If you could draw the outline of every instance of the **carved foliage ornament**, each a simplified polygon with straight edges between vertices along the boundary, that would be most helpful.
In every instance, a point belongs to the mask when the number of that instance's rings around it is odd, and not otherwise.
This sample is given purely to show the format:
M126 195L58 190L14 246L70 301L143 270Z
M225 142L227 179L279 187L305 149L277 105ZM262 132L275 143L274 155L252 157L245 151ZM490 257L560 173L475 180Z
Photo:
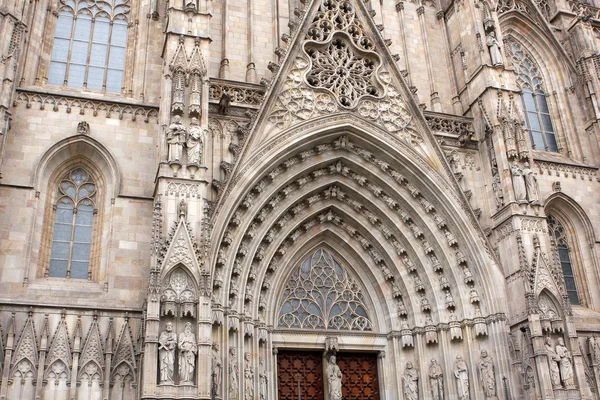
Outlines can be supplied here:
M369 331L372 330L372 323L369 317L362 293L357 283L341 266L327 250L319 249L302 263L293 273L283 294L279 315L278 327L285 328L320 329Z

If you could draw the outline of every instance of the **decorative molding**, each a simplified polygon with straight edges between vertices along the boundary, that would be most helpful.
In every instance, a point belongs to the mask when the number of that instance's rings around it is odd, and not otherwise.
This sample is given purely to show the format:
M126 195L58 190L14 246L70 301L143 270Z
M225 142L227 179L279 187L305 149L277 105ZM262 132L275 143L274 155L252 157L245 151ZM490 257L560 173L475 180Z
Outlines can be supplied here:
M24 89L17 89L17 94L14 101L14 105L25 103L26 108L31 108L33 104L38 104L41 111L47 106L51 106L53 111L57 112L63 110L70 114L74 108L79 109L79 114L84 116L87 112L91 112L93 116L97 116L103 113L106 118L115 118L122 119L126 115L131 116L132 121L136 121L138 117L143 117L145 122L149 122L154 118L158 124L158 107L154 106L123 102L111 101L108 100L104 101L82 97L67 96L50 94Z

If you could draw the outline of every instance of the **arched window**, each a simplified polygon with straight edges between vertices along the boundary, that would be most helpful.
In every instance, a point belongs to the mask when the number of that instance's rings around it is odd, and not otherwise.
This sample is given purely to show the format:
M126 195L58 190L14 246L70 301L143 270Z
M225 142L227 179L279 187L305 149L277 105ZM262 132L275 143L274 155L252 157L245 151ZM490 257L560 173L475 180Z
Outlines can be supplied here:
M529 134L531 144L533 149L544 151L559 152L555 132L551 118L544 88L543 79L536 62L530 54L517 42L512 37L505 40L507 54L510 54L517 77L517 81L522 91L521 101L522 105L522 109Z
M578 305L580 304L573 268L568 242L566 236L566 231L563 225L554 216L548 215L547 222L550 236L555 240L566 287L567 293L571 304Z
M122 88L128 26L127 17L130 7L130 0L109 0L99 1L77 0L60 0L60 9L55 32L53 48L48 76L48 84L60 85L112 92L120 92Z
M303 263L293 271L282 297L278 317L278 327L284 328L345 330L369 331L373 329L367 310L363 295L358 284L328 251L320 248L312 255L305 259Z
M56 202L53 207L54 217L54 222L50 260L47 275L53 277L84 279L91 279L90 260L94 218L96 211L96 200L97 196L96 185L90 174L82 168L75 168L66 174L59 183L57 189Z

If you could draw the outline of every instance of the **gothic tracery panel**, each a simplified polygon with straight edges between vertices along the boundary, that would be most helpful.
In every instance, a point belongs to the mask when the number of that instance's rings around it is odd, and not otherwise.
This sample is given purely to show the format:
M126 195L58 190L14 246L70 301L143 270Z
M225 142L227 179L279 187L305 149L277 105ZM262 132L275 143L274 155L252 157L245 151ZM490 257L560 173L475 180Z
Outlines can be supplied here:
M278 324L279 328L318 329L372 331L372 323L367 311L363 294L358 284L327 250L319 249L309 257L292 273L282 297L279 311Z

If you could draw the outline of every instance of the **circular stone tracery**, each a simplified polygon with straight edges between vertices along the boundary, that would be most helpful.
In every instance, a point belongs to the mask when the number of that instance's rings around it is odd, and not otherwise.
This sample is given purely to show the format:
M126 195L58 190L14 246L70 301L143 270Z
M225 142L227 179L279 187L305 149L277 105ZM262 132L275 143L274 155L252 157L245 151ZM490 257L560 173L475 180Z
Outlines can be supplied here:
M381 96L384 92L382 85L376 80L376 72L381 64L379 57L374 53L362 51L356 47L345 33L336 32L328 43L323 44L312 42L306 42L304 50L310 58L311 66L306 76L306 81L311 87L319 89L326 89L335 95L338 101L343 107L350 108L356 106L361 97L369 95L376 97Z

